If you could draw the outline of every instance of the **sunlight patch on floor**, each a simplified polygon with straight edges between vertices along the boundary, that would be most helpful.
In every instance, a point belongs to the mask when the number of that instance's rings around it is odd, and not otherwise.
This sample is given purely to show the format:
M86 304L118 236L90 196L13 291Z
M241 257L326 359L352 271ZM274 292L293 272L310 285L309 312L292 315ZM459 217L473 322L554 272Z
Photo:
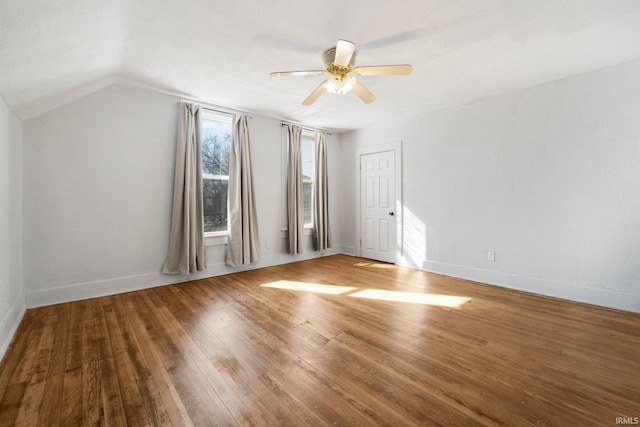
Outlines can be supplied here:
M352 287L320 284L281 280L282 281L273 282L266 284L260 286L266 287L291 290L325 294L337 295L356 290L358 288Z
M344 295L357 298L395 302L419 304L452 308L458 308L472 300L468 297L423 293L416 293L375 289L363 289L355 287L341 286L283 280L260 285L263 287L332 295Z
M471 298L458 296L431 294L414 293L373 289L367 289L348 295L352 297L379 300L420 304L454 308L458 308L471 300Z

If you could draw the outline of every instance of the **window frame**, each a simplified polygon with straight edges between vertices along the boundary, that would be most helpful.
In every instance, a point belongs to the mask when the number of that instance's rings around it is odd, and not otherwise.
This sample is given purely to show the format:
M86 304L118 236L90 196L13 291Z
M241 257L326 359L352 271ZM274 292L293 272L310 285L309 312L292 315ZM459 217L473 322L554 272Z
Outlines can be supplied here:
M204 132L204 121L207 120L215 121L229 124L231 129L231 138L233 138L233 115L230 113L226 113L207 109L203 109L201 114L202 130ZM227 242L228 230L228 211L227 214L227 229L220 231L204 231L205 245L208 246L226 244ZM202 169L202 174L203 188L205 180L229 181L229 175L220 175L208 174L204 172L204 165L201 165ZM205 207L205 196L203 192L203 211ZM204 134L202 136L202 140L204 143ZM232 145L232 140L230 142Z
M311 214L309 222L304 222L304 229L313 229L315 224L314 223L314 198L313 196L315 188L315 154L315 132L311 130L303 129L301 136L301 145L303 138L308 138L311 143L310 157L311 169L311 174L310 179L305 180L302 176L301 179L304 193L304 185L307 184L311 184L311 193L310 208ZM305 160L302 157L302 148L301 151L301 163ZM303 195L303 212L304 210L304 194Z

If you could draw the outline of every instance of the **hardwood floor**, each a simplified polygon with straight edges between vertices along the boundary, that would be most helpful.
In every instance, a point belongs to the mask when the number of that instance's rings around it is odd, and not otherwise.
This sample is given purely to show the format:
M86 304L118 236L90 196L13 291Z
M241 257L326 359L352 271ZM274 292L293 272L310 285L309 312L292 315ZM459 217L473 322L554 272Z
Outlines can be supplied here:
M611 426L640 417L640 315L548 298L341 255L302 262L124 294L28 310L0 366L0 426L108 425L121 426L167 425L354 426L383 425L498 425Z

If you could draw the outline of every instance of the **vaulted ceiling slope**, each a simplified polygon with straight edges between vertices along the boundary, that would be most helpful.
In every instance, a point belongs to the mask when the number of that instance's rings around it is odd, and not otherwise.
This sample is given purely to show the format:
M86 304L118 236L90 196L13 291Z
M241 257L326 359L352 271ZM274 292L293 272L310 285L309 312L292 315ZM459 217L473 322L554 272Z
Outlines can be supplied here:
M362 0L343 1L329 0L216 1L208 0L161 1L143 0L0 0L0 96L22 119L28 119L113 83L139 85L232 108L341 131L361 128L380 122L442 109L640 58L640 0L420 0L412 1ZM373 104L365 105L354 95L325 94L311 107L301 107L301 102L323 80L323 76L269 78L270 71L315 69L322 68L322 52L335 45L338 37L352 41L358 45L357 65L409 63L415 68L412 76L359 78L378 98Z

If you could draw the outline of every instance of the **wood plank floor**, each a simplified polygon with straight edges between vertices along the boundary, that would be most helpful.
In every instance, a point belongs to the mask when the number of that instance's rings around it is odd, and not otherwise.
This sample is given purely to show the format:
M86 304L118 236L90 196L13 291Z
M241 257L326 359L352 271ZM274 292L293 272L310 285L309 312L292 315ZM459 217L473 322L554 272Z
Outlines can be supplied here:
M493 425L611 426L640 417L640 315L548 298L341 255L152 289L28 310L0 366L0 426L111 425L115 426L198 425L316 426Z

